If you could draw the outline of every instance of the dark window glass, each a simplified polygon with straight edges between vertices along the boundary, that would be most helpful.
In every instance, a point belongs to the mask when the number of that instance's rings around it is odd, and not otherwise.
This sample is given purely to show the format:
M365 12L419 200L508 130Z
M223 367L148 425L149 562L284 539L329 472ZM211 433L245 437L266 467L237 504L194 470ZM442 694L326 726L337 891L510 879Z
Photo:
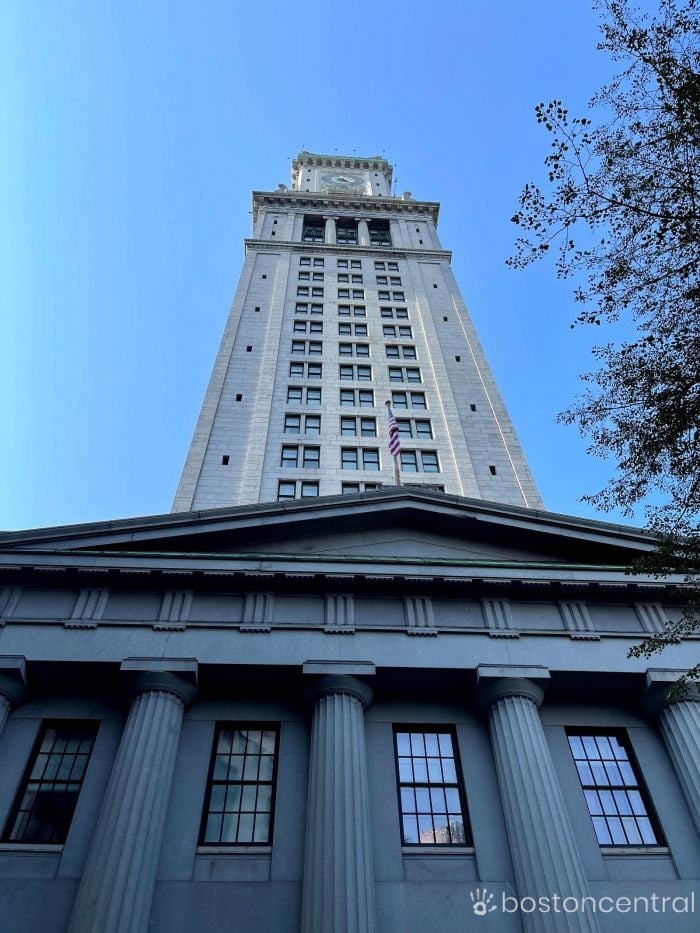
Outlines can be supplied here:
M267 725L261 726L220 726L217 732L200 840L204 845L265 845L271 843L277 763L278 729Z
M300 430L300 415L296 414L286 414L284 422L284 433L299 434Z
M432 729L428 730L407 730L397 727L394 733L403 845L465 845L471 842L462 791L458 760L455 751L452 731Z
M371 246L391 246L390 228L388 220L373 220L368 223Z
M2 837L4 842L63 844L66 840L96 735L98 723L76 721L48 722L43 725Z
M323 243L325 238L325 222L323 218L319 217L313 217L308 215L304 217L302 236L302 242L319 243Z
M374 407L374 394L373 390L358 390L359 407Z
M336 225L336 243L341 244L346 244L357 245L357 225L355 219L339 219Z
M301 486L301 498L318 497L319 495L319 481L302 481Z
M357 433L357 425L355 417L341 417L340 421L341 435L350 436L355 436Z
M570 730L568 739L588 808L599 844L603 846L646 846L663 845L664 842L649 799L638 772L638 767L625 737L617 733L599 733L592 731Z
M440 472L438 456L436 451L421 451L422 468L423 472Z

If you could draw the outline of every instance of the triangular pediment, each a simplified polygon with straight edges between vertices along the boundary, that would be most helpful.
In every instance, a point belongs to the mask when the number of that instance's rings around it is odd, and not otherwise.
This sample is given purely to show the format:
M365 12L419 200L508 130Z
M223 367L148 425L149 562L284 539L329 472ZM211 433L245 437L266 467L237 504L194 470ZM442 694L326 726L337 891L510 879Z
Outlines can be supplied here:
M598 566L625 566L653 546L653 540L643 532L610 524L430 492L396 489L358 495L246 506L202 512L180 513L0 535L0 551L94 552L187 555L271 555L383 560L537 563Z

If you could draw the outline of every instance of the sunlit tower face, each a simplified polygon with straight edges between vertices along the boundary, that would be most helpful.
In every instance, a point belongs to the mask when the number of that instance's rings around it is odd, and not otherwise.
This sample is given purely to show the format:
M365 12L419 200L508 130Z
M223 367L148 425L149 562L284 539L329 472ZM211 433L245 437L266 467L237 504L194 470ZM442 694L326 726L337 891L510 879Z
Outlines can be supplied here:
M245 262L173 507L177 511L361 492L396 483L406 486L420 486L457 495L535 508L543 505L454 277L450 252L443 249L437 235L438 203L392 195L392 168L384 158L324 156L303 152L292 162L291 189L281 183L275 191L253 193L254 235L245 241ZM401 448L396 462L389 451L386 412L387 401L397 419Z

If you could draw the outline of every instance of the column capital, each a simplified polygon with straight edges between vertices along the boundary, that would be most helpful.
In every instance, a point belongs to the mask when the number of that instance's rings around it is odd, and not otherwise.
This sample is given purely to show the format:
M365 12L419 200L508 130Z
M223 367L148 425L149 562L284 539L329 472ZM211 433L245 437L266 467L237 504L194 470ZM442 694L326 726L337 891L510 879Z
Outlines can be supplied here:
M12 709L19 705L24 701L27 692L26 677L26 659L22 656L0 656L0 697L6 699Z
M314 702L325 696L337 694L346 694L358 699L365 709L372 703L373 693L372 688L366 683L355 676L344 674L330 674L314 678L305 688L305 697L309 702Z
M198 665L195 659L168 659L128 658L121 663L120 671L128 677L128 692L131 697L148 692L167 692L176 696L186 708L193 703L197 695L197 683Z
M642 700L642 708L645 713L652 716L658 715L661 711L668 708L674 704L700 702L700 690L697 684L689 684L686 689L671 697L669 695L674 685L685 672L680 670L660 669L648 669L646 673L646 683L645 694Z
M532 701L538 709L541 704L551 675L547 668L538 666L522 666L480 665L477 669L477 683L476 700L482 710L486 710L501 699L511 696L518 696Z

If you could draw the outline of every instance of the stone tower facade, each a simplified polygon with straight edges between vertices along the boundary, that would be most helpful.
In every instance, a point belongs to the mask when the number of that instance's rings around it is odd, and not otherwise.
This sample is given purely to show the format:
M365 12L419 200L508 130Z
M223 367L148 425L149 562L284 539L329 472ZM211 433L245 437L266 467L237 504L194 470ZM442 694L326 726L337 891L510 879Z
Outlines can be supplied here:
M400 484L428 487L456 495L542 509L541 498L479 342L450 265L451 253L441 247L437 232L439 204L391 194L392 170L386 159L327 156L302 152L292 163L291 189L253 193L254 237L245 241L245 263L172 509L186 511L260 502L360 492L397 482L387 442L386 402L391 404L401 435Z

